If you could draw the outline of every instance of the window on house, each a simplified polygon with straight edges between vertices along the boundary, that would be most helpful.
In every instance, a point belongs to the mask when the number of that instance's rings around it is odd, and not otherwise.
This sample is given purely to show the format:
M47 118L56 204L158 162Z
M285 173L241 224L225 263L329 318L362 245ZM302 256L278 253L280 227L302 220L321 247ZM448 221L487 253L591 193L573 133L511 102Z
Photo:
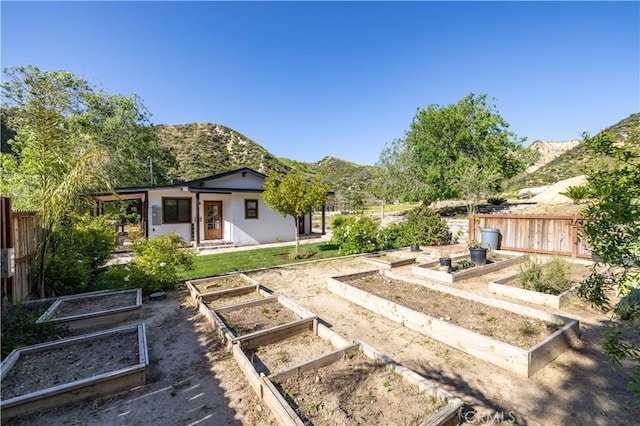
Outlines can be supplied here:
M246 199L245 202L245 219L258 219L258 200L252 199Z
M191 198L163 198L163 223L191 223Z

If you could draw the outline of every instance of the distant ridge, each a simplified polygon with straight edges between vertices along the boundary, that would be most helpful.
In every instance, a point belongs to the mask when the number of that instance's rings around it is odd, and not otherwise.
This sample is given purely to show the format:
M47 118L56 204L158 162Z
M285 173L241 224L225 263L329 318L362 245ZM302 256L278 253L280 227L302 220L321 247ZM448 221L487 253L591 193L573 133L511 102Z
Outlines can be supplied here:
M532 171L526 171L505 183L504 190L507 193L516 192L524 188L536 187L550 185L560 181L585 174L589 165L589 159L583 142L580 141L571 148L566 150ZM633 132L640 134L640 113L635 113L617 123L605 129L618 141L626 141ZM559 150L564 147L556 144L568 143L566 142L545 142L543 146L550 147L555 147ZM538 142L537 140L532 146Z

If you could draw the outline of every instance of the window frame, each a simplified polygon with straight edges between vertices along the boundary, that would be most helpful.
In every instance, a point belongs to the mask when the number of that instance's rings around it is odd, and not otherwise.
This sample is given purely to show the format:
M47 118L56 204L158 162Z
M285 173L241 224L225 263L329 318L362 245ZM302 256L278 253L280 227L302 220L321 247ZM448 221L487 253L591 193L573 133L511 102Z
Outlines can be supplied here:
M192 199L188 197L162 197L162 224L178 224L191 223L192 213ZM176 220L168 220L167 215L166 201L176 201ZM180 203L186 201L188 205L188 218L185 220L180 220Z
M259 219L259 200L257 199L245 199L245 220L255 220ZM250 208L248 204L252 202L256 203L255 204L255 208ZM255 215L249 215L250 210L251 211L255 211Z

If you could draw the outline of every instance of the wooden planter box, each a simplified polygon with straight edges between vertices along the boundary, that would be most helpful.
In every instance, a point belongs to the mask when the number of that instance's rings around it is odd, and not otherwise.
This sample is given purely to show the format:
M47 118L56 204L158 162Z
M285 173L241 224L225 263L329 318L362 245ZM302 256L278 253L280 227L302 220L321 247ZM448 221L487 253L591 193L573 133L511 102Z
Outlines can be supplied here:
M107 326L111 327L126 321L139 319L142 303L142 289L133 289L117 291L102 291L59 297L35 323L43 323L48 322L66 326L75 331L80 331Z
M366 256L362 258L365 262L373 264L382 269L391 269L397 267L408 265L415 263L416 257L406 257L396 256L392 254L384 253L380 253Z
M575 286L564 292L558 295L552 295L524 289L508 285L507 283L517 278L518 274L513 274L497 280L488 284L488 290L493 293L510 298L557 309L559 309L567 305L570 301L576 297L576 293L579 286ZM575 259L566 261L579 264L586 265L593 264L593 262ZM605 267L597 273L601 274L605 273L610 267Z
M186 281L186 285L194 301L201 300L209 301L222 297L234 297L234 295L242 295L255 290L259 284L258 282L246 275L241 273L234 273L213 277ZM227 286L226 281L235 281L235 283ZM251 291L246 289L251 287Z
M10 398L0 401L0 409L3 423L14 416L60 406L87 398L126 390L146 384L146 371L149 362L148 358L146 337L144 324L136 324L117 328L26 347L14 350L9 355L1 364L0 378L5 386L7 378L12 369L20 368L21 360L25 357L33 358L36 363L39 355L45 356L53 351L64 349L65 358L68 363L58 362L54 365L42 365L40 368L51 373L72 369L74 372L78 369L76 361L82 358L83 351L81 346L89 342L98 345L108 339L117 335L133 334L137 345L138 356L136 361L124 368L120 368L77 380L71 381ZM91 362L107 366L118 354L111 349L104 352L104 360L91 359ZM28 381L33 379L27 375L22 380Z
M479 276L523 262L525 257L525 253L521 253L502 251L494 251L495 253L503 255L510 256L510 258L479 266L472 267L456 272L447 272L434 269L440 262L436 260L425 264L417 265L412 268L412 273L415 275L447 283L451 283ZM452 263L469 258L469 255L460 255L452 258Z
M425 335L478 358L525 377L530 377L575 343L579 337L579 322L571 318L545 312L504 301L487 298L446 286L417 280L408 280L385 271L382 274L398 280L403 280L465 299L470 300L540 320L564 325L541 342L525 349L512 345L413 310L391 301L364 291L342 282L368 273L362 273L328 278L328 290L356 304ZM379 273L377 270L369 273Z
M370 357L386 364L395 372L402 375L404 381L416 386L419 391L444 401L445 405L423 425L451 426L459 423L458 413L463 404L461 400L453 396L443 389L414 372L404 367L362 342L354 343L349 341L319 322L317 316L284 296L275 296L266 288L259 286L258 291L264 299L248 302L252 304L279 303L292 311L301 319L293 322L237 337L229 330L214 309L209 308L202 298L192 293L200 312L204 314L222 339L226 342L234 357L252 388L269 408L281 426L303 425L304 423L278 390L274 382L291 376L322 367L342 357L345 352L360 350ZM311 332L330 343L335 351L311 358L307 361L269 375L258 373L245 351L285 341L289 338L305 332ZM243 303L219 308L223 312L239 308L247 304Z
M441 401L445 405L422 424L444 426L457 425L459 421L458 414L463 404L461 400L453 396L435 384L403 366L371 347L361 342L352 344L319 322L316 318L312 318L312 328L317 335L331 342L336 350L308 360L286 369L267 375L257 372L243 350L243 341L237 341L231 348L234 357L257 395L264 401L281 425L304 425L303 421L281 393L276 385L293 376L318 369L329 365L339 360L349 352L360 351L370 358L385 364L389 369L402 376L403 382L415 386L418 392L434 397ZM277 330L273 332L267 332L259 345L265 345L283 340L282 336ZM305 329L300 329L296 332L301 333Z

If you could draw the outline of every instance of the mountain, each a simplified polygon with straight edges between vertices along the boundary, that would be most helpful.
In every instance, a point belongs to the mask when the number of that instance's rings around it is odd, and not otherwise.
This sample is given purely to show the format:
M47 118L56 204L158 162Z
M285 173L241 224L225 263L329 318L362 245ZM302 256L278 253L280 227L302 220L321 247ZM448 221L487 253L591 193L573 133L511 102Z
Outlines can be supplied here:
M371 182L375 175L375 166L363 166L355 163L328 156L316 163L307 163L308 168L316 174L320 174L324 177L324 181L327 182L339 197L349 198L354 194L369 195L369 189Z
M558 142L538 140L532 143L529 147L537 153L537 160L527 168L526 173L532 173L550 162L567 151L572 149L579 145L581 141L576 139L566 141Z
M570 141L552 143L546 142L537 145L543 151L547 150L550 160L541 166L532 170L528 170L505 183L505 193L512 193L524 188L536 187L550 185L559 181L585 174L588 168L593 165L587 153L584 142L580 141ZM640 113L636 113L605 129L618 141L627 141L632 133L640 134ZM535 144L543 141L536 141L530 146L535 149ZM637 139L635 143L640 143Z
M200 123L191 123L180 125L158 125L157 129L162 144L172 150L177 160L178 166L171 174L179 178L187 180L195 179L244 167L248 167L267 175L274 172L285 174L293 170L300 171L311 178L320 175L339 196L347 197L352 193L366 193L375 169L373 166L364 166L328 156L316 163L306 163L274 156L260 145L238 132L220 124Z
M269 174L275 171L282 174L289 172L291 168L258 144L234 130L219 124L201 123L192 123L180 125L157 125L158 134L162 144L172 150L176 158L178 165L177 169L171 171L175 177L187 180L200 178L244 167L248 167L265 174Z

